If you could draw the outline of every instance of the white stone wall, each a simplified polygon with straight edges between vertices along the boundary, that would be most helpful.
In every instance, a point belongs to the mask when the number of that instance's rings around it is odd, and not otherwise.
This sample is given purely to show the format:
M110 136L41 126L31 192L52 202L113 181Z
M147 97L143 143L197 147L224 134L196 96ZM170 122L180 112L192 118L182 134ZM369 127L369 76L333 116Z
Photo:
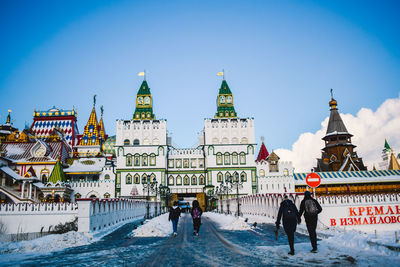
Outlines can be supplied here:
M34 233L47 232L60 223L72 222L78 215L78 205L75 203L42 203L40 204L4 204L0 205L0 221L5 227L5 234L11 234Z
M279 161L278 164L278 172L270 172L269 162L263 161L256 163L257 168L258 184L258 192L262 194L263 193L295 193L294 169L291 162Z
M256 146L255 142L254 121L253 117L245 119L205 119L205 126L203 132L203 136L206 158L206 165L208 173L208 182L217 187L220 183L218 180L218 174L222 172L224 181L227 174L233 175L236 171L240 175L244 172L247 181L243 183L243 188L239 190L241 194L253 194L252 184L256 185L256 182L252 182L252 179L256 179L254 172L256 168L255 161L255 152ZM217 162L219 154L222 158L222 162ZM241 155L245 157L245 161L241 160ZM227 162L226 157L230 157Z

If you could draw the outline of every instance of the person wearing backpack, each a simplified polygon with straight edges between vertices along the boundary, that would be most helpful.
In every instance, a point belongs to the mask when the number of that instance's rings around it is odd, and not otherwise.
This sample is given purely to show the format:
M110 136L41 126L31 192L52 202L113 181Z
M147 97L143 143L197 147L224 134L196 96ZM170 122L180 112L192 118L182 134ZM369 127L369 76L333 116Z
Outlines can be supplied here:
M179 220L179 216L180 218L181 211L178 205L178 203L179 202L175 201L170 209L169 213L169 217L168 220L171 221L172 221L173 230L173 234L175 238L177 235L177 227Z
M316 230L318 218L318 214L322 211L322 208L318 202L318 201L311 197L311 192L307 191L306 190L304 194L304 198L302 201L300 205L300 218L304 212L304 216L312 247L312 248L311 252L316 253L317 251L317 239Z
M280 229L279 228L280 222L282 217L283 225L284 229L287 236L290 248L289 255L293 255L295 254L294 249L294 234L296 230L297 225L301 222L299 213L297 208L291 200L289 200L287 195L285 195L283 201L281 202L276 223L276 230Z
M192 203L191 215L193 220L193 235L195 236L199 236L199 232L201 223L201 216L203 211L202 210L200 207L199 202L196 200L195 199Z

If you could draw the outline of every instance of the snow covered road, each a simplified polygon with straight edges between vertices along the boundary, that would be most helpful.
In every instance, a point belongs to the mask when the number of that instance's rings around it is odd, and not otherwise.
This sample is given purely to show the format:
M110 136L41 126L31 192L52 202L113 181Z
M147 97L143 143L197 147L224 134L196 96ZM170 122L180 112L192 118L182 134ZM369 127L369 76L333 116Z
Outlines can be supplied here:
M12 251L8 254L0 255L0 266L35 266L39 265L66 266L78 265L85 266L251 266L379 266L400 266L400 260L399 253L382 248L369 247L357 233L338 234L326 239L319 240L319 252L315 254L308 252L311 248L308 237L296 232L295 239L296 256L287 256L288 248L286 235L281 230L277 241L273 233L274 225L269 223L259 223L255 229L241 218L213 213L205 213L202 220L200 236L192 236L192 221L189 214L182 214L179 224L177 237L171 236L172 228L166 213L149 221L142 225L138 222L128 224L99 240L94 242L51 252L39 253L40 250L28 251L24 254L22 250ZM140 227L136 230L132 230L136 224ZM28 242L40 243L36 240ZM51 241L48 236L46 241ZM7 253L4 249L1 253Z

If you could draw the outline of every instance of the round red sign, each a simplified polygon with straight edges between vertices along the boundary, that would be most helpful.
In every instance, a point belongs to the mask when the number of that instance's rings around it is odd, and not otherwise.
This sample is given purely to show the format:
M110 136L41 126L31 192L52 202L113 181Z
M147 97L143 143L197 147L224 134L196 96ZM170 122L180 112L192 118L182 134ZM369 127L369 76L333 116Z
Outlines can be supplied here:
M313 188L318 187L320 185L321 181L321 180L320 176L316 173L309 173L306 177L306 181L307 185Z

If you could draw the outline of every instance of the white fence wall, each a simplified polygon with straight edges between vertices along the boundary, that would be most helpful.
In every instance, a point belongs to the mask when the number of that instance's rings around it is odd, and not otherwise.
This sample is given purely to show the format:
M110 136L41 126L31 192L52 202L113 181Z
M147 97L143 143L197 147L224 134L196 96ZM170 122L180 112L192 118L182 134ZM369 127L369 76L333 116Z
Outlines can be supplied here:
M4 204L0 205L0 223L4 226L3 234L12 234L33 233L48 232L53 227L60 223L63 223L73 221L78 215L78 205L75 203L49 203L37 204L24 203L20 204Z
M144 218L147 212L147 203L144 201L121 199L82 199L75 203L68 203L16 204L4 204L0 205L0 234L10 235L34 233L46 233L53 229L57 224L74 221L78 216L78 232L91 232L102 231L108 228L122 223ZM149 202L150 207L149 212L150 218L160 214L161 206L161 202Z
M323 210L319 217L319 227L329 227L347 229L354 229L366 231L383 230L400 230L400 194L377 194L375 195L360 195L330 196L318 197L316 198L321 205ZM246 196L240 198L240 211L241 215L248 214L266 216L274 220L276 220L280 204L283 200L283 194L258 194ZM229 210L231 214L236 214L237 210L237 201L235 197L232 199L224 199L217 202L217 209L225 213ZM299 210L303 194L292 193L287 195L296 205Z
M124 199L103 199L101 200L97 199L93 200L89 199L81 199L77 201L79 206L78 213L78 232L88 232L101 231L122 222L126 222L139 219L144 218L147 212L147 202L145 201ZM158 216L161 204L160 202L149 202L150 207L149 209L150 217Z

